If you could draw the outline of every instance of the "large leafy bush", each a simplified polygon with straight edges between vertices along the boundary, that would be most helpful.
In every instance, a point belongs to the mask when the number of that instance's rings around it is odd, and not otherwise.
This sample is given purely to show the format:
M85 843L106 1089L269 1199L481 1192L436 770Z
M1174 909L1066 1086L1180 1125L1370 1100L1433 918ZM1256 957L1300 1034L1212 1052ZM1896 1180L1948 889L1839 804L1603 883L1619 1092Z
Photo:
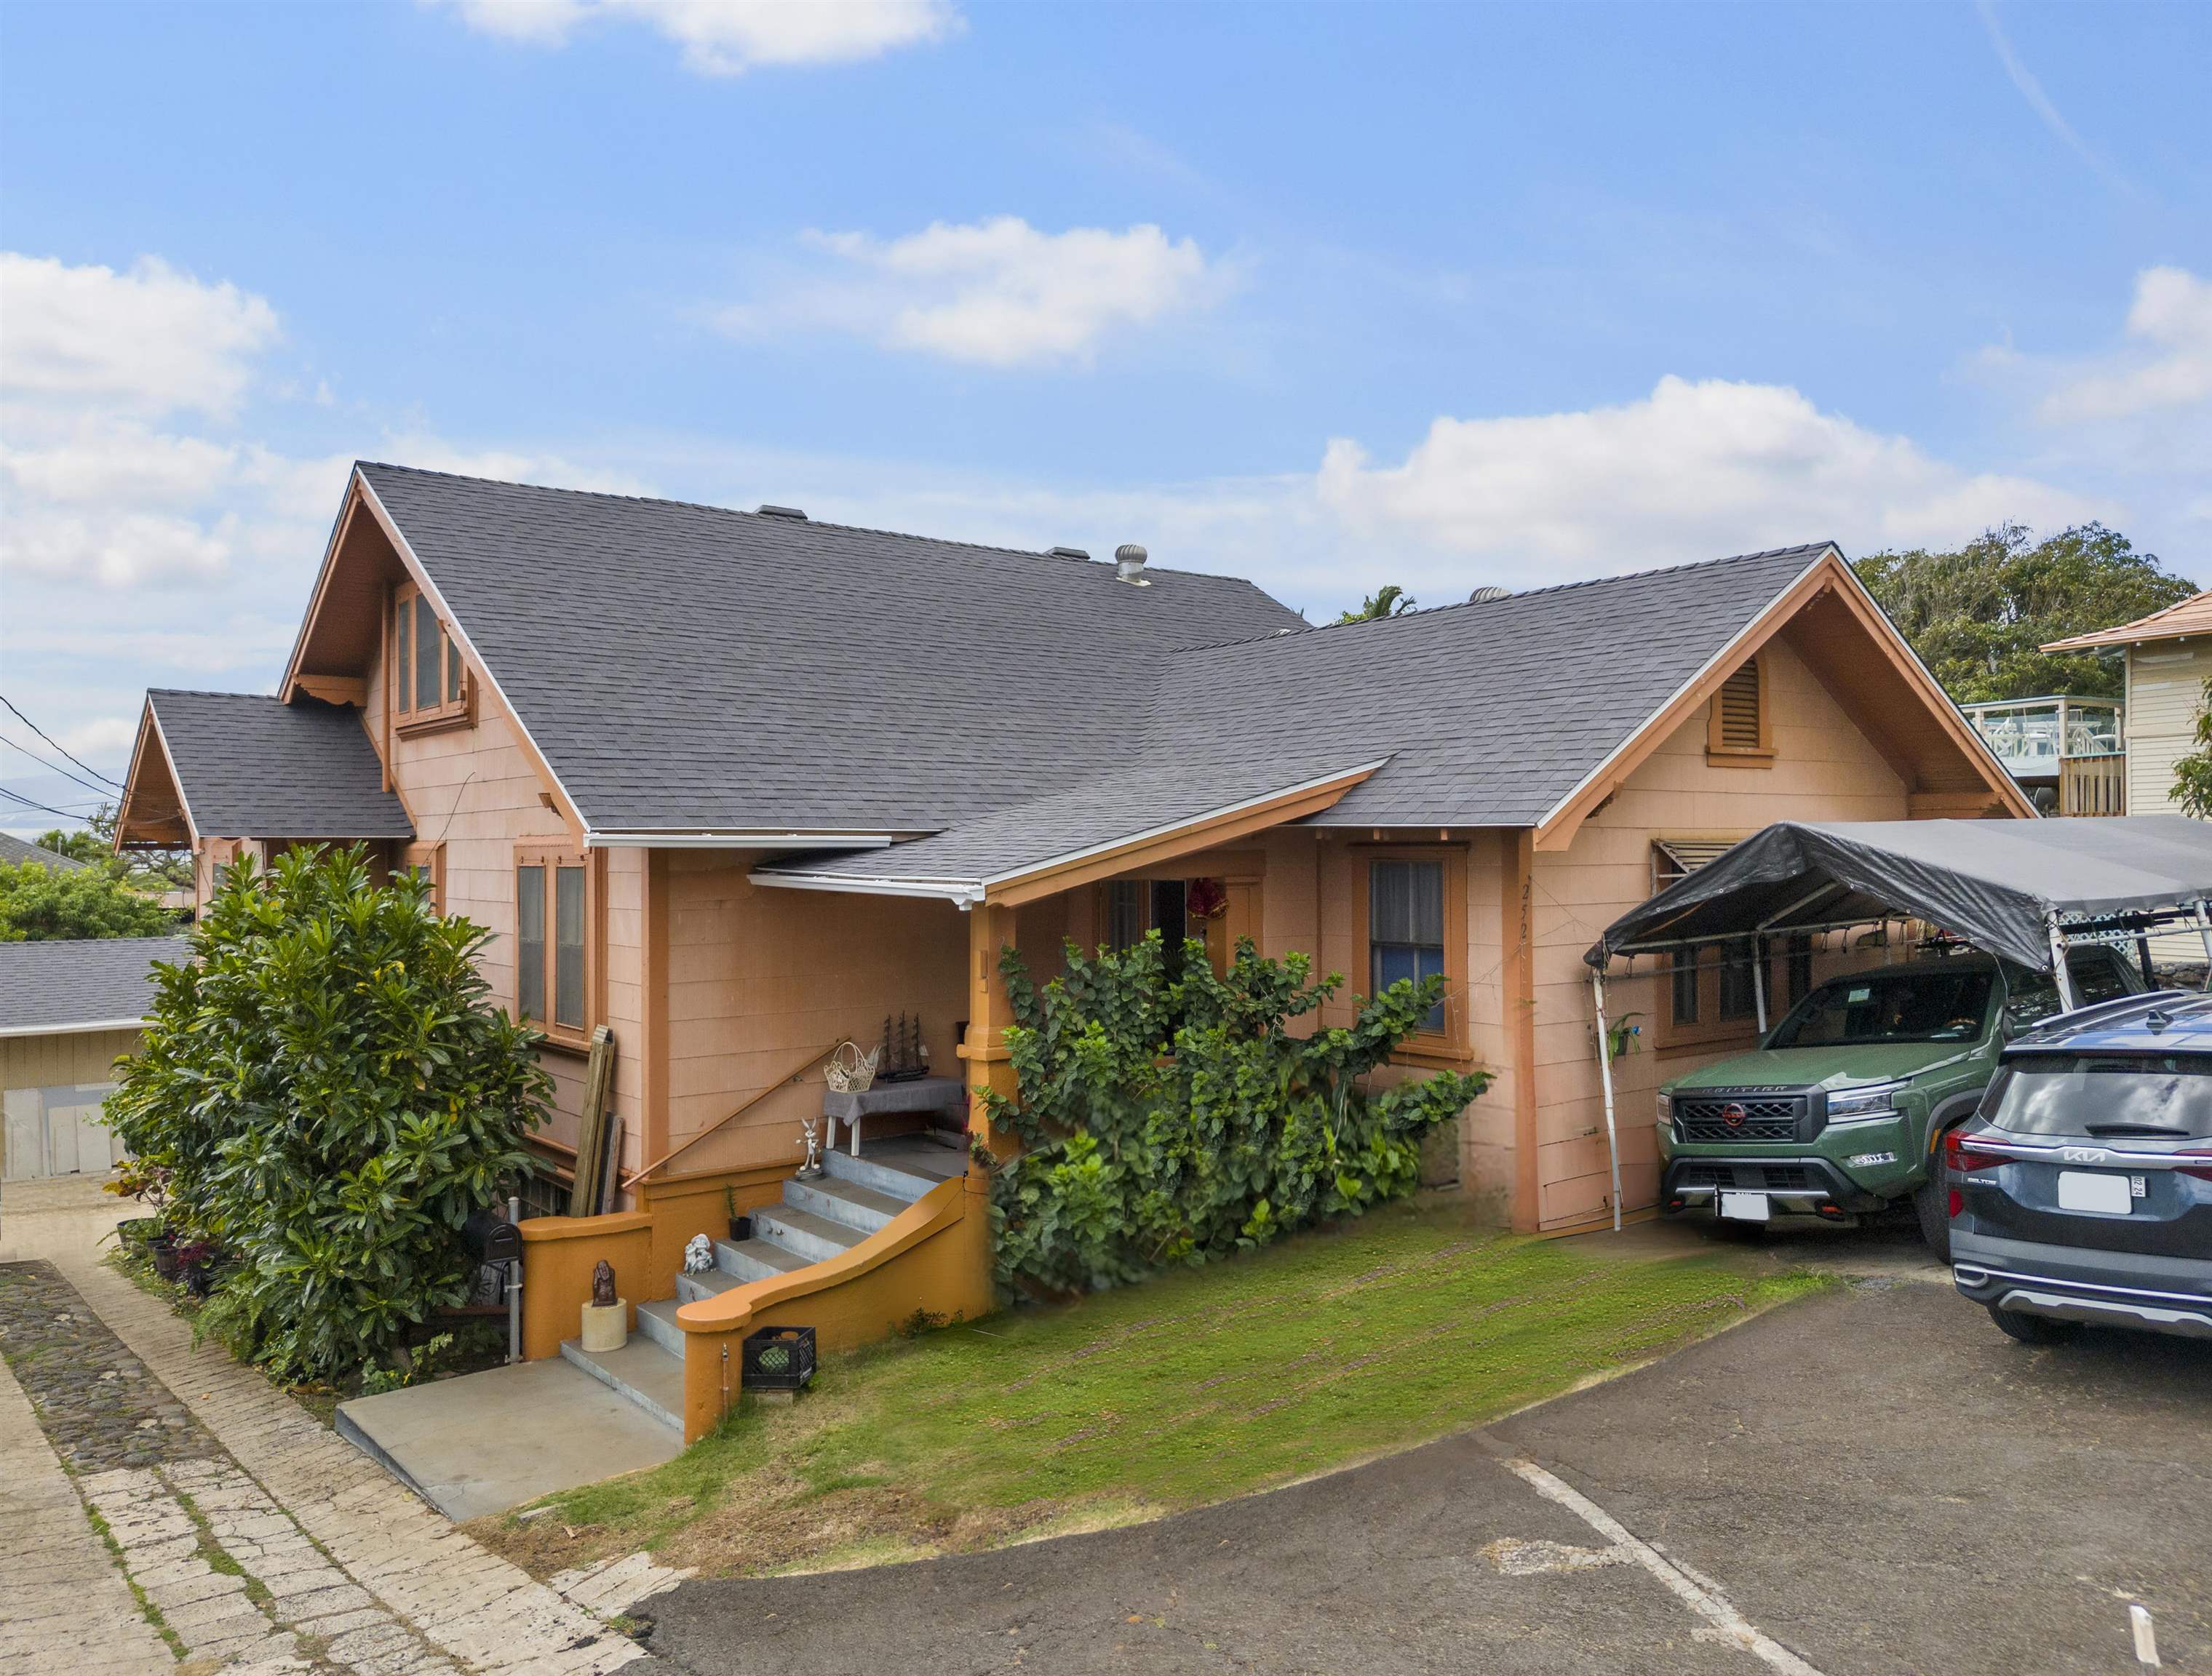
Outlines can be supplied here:
M34 860L12 865L0 862L0 941L49 940L156 937L172 934L179 929L180 915L127 884L106 868L63 869Z
M523 1139L544 1116L550 1082L532 1053L533 1035L493 1005L473 958L489 934L464 919L437 917L419 880L372 883L364 851L292 853L264 873L237 866L192 937L190 962L156 968L157 999L139 1051L125 1061L107 1118L145 1169L166 1173L168 1218L187 1236L212 1241L236 1258L208 1313L233 1345L286 1378L334 1380L398 1353L437 1308L465 1302L472 1270L459 1228L529 1166Z
M1287 1022L1315 1011L1342 985L1337 975L1311 982L1310 956L1262 958L1243 939L1225 975L1217 975L1194 940L1172 975L1157 932L1125 951L1086 956L1069 944L1065 972L1038 991L1014 950L1003 958L1016 1024L1006 1032L1018 1095L990 1097L993 1121L1019 1137L1024 1149L993 1183L1000 1280L1065 1291L1122 1284L1165 1264L1203 1262L1325 1218L1355 1213L1417 1185L1420 1133L1457 1113L1488 1084L1487 1074L1443 1073L1372 1091L1364 1080L1434 1007L1444 981L1402 981L1359 1005L1352 1024L1293 1036Z

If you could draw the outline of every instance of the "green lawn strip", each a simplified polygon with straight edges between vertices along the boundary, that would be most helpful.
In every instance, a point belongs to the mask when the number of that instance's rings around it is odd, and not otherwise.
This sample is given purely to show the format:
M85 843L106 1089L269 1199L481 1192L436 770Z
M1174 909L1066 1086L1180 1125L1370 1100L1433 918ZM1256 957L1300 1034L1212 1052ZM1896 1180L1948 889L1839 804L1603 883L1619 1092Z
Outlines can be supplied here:
M857 1486L890 1485L949 1510L1097 1503L1172 1509L1217 1500L1389 1452L1485 1421L1652 1357L1826 1283L1809 1274L1752 1275L1728 1254L1642 1261L1596 1259L1563 1243L1475 1231L1455 1205L1380 1210L1344 1229L1298 1237L1248 1257L1058 1308L1023 1311L826 1361L815 1392L793 1411L745 1411L665 1468L556 1497L563 1521L611 1527L647 1544L710 1510L732 1476L775 1465L817 1497Z

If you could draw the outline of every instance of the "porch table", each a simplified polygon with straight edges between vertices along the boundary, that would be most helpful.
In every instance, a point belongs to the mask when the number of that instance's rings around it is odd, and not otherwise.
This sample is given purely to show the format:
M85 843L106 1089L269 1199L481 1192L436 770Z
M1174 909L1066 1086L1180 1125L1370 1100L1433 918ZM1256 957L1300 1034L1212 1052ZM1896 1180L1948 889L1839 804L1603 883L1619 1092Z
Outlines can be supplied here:
M879 1083L861 1092L825 1090L823 1107L828 1149L835 1151L838 1123L847 1124L850 1133L849 1149L854 1157L860 1153L862 1122L867 1116L938 1112L957 1118L964 1126L968 1108L968 1090L964 1080L951 1077L930 1076L894 1083Z

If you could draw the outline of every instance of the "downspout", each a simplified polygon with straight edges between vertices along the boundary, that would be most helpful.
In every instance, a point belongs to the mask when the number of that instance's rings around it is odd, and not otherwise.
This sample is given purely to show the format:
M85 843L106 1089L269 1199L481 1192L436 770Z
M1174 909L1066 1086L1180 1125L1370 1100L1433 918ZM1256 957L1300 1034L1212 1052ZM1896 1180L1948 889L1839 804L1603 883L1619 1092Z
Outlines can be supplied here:
M1614 1093L1609 1035L1606 1020L1602 969L1592 967L1592 982L1611 1180L1613 1229L1619 1232L1622 1227L1621 1185L1617 1140Z

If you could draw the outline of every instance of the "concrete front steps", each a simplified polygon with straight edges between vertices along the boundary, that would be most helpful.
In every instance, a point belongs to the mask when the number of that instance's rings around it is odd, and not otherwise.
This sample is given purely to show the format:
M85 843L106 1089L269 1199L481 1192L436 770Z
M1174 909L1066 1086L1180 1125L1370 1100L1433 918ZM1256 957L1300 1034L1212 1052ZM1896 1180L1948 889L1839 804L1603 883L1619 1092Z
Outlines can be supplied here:
M940 1182L965 1173L967 1160L958 1150L925 1137L907 1136L866 1145L859 1156L833 1151L824 1157L827 1175L810 1180L787 1179L781 1204L752 1211L752 1237L742 1242L715 1240L714 1269L675 1278L676 1297L639 1304L636 1333L618 1352L591 1353L573 1339L561 1345L562 1357L627 1398L653 1418L682 1433L684 1334L675 1318L679 1307L751 1281L790 1273L840 1254L884 1226Z

